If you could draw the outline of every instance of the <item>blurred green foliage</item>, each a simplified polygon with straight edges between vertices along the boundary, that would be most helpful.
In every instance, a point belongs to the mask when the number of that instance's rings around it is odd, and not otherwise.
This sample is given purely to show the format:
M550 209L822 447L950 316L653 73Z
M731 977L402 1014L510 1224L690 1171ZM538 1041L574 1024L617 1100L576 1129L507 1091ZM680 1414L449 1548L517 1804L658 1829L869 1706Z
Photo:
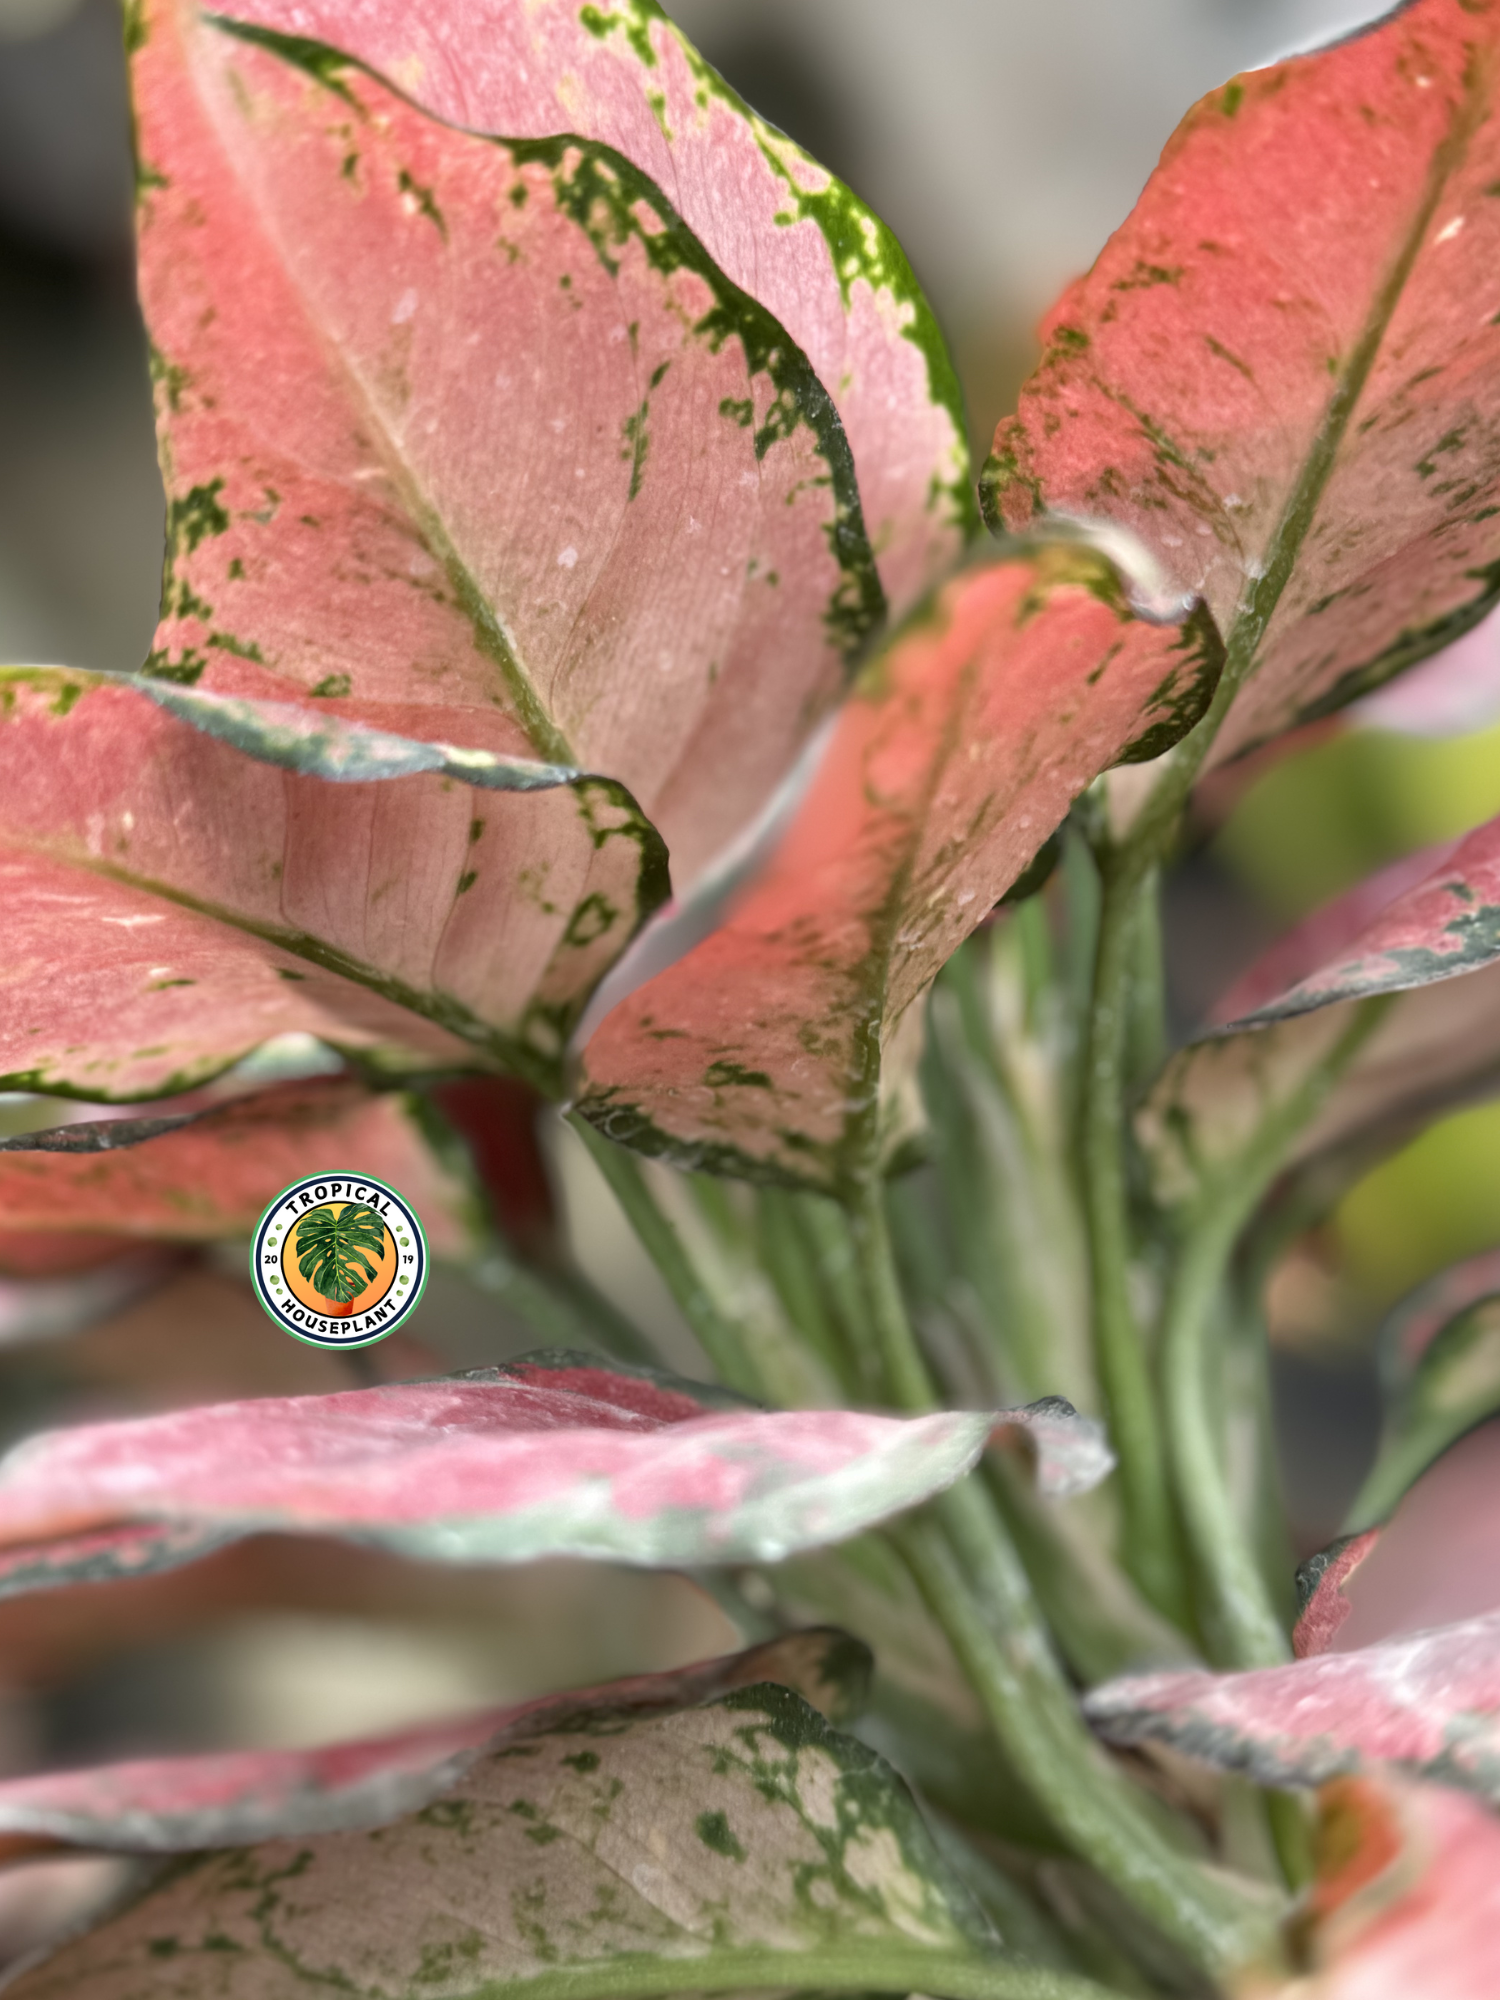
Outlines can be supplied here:
M1214 851L1275 915L1293 920L1375 870L1424 845L1455 837L1500 812L1500 729L1500 724L1469 736L1427 741L1371 729L1345 730L1277 763L1250 788L1217 838Z

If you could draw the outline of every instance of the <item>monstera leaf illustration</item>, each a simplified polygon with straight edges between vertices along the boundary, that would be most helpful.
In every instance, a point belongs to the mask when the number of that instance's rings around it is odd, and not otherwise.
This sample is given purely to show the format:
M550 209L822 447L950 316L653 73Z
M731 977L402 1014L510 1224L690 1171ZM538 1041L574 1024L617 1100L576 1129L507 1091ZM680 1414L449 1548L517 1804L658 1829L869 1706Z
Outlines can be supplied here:
M379 1260L385 1249L385 1226L378 1214L367 1205L350 1203L338 1210L326 1205L309 1210L297 1225L296 1244L300 1272L322 1297L346 1306L376 1277L378 1271L365 1252Z

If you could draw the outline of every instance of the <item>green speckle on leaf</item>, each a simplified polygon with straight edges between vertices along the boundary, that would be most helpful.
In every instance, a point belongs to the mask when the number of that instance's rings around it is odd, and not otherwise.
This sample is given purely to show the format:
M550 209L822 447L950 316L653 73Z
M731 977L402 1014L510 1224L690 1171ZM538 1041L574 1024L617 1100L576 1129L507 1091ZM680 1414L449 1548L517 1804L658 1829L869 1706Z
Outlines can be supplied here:
M730 1828L726 1815L721 1811L702 1812L696 1819L695 1828L698 1838L715 1853L741 1863L746 1857L745 1850Z
M191 647L185 647L177 658L173 659L165 649L155 649L147 658L141 669L143 677L179 685L192 686L200 679L208 664L206 658Z
M407 169L403 168L398 173L397 186L411 212L421 214L433 223L446 242L448 234L446 222L431 189L423 186L416 181Z
M351 690L351 677L346 673L333 673L326 676L308 690L309 696L320 698L342 698L348 696Z
M225 483L221 477L192 487L184 494L171 499L167 507L166 535L169 548L179 554L194 552L205 538L218 536L226 532L230 525L229 516L218 500Z
M771 1076L763 1071L751 1069L732 1061L721 1059L710 1064L704 1072L704 1082L714 1088L733 1086L771 1090L774 1086Z
M460 897L473 887L478 878L478 870L468 870L460 876L454 893Z
M565 935L565 941L569 946L582 947L593 943L606 934L619 920L619 912L601 892L594 892L580 902L570 918Z
M244 642L227 633L211 632L206 643L210 647L225 651L237 657L257 663L263 664L263 656L258 646L253 642Z

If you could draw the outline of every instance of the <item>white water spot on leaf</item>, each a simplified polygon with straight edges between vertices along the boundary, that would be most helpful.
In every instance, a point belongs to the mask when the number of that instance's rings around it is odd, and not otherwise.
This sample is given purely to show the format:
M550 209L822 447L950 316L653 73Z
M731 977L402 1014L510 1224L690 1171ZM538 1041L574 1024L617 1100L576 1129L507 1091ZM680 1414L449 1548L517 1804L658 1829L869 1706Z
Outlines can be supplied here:
M1443 243L1451 240L1459 234L1464 226L1466 218L1461 215L1448 222L1435 238L1435 243Z
M557 565L566 569L571 569L576 565L578 558L578 550L572 545L568 545L558 554Z
M401 295L391 314L391 324L396 325L404 324L412 318L417 308L418 295L415 289L408 287Z

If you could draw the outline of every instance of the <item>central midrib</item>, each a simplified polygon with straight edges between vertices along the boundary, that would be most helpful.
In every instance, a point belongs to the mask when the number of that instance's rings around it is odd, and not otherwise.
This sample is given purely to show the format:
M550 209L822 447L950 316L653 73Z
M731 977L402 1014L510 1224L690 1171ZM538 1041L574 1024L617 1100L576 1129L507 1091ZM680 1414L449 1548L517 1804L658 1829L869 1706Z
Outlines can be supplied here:
M286 257L279 237L253 183L242 174L221 122L207 99L199 64L189 60L188 67L204 118L233 177L250 202L265 238L297 299L318 344L377 443L378 454L407 511L433 555L440 561L462 612L468 618L480 648L499 669L519 721L538 756L548 763L575 766L578 762L570 743L542 700L511 637L442 523L441 517L409 471L389 429L351 361L329 333L304 288L294 262ZM205 25L236 41L242 39L206 16ZM179 28L185 39L196 30ZM350 68L364 68L351 60Z

